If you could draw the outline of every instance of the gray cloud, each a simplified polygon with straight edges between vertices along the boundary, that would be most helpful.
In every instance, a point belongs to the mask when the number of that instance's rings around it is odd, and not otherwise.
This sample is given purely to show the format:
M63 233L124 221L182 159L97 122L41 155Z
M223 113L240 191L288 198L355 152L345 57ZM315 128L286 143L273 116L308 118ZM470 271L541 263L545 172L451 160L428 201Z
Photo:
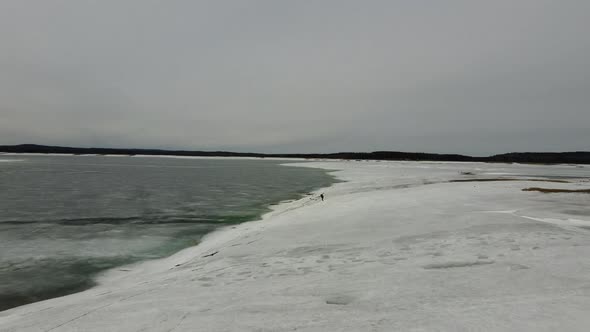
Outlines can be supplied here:
M340 0L304 1L170 1L130 0L126 1L8 0L0 2L0 144L37 143L85 146L150 147L275 152L312 152L394 150L486 154L518 150L589 150L590 132L590 36L586 33L590 2L582 1L521 0L517 1L364 1Z

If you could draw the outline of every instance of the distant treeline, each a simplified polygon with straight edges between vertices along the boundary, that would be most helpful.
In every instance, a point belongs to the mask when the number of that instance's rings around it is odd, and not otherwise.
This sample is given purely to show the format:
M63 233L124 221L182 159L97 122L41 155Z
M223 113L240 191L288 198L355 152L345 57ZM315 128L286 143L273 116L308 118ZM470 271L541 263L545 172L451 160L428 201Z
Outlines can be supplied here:
M486 162L499 162L508 163L512 162L525 163L536 163L555 164L559 163L578 164L590 164L590 152L562 152L556 153L536 152L514 153L501 154L487 157L476 157L454 154L441 154L383 151L363 153L353 152L344 152L325 154L278 154L244 153L220 151L194 151L150 149L124 149L102 148L85 148L50 146L29 144L22 145L0 146L0 152L9 153L32 153L55 154L75 154L80 155L84 154L109 155L159 155L182 156L227 157L252 157L263 158L267 157L290 158L323 159L368 160L399 160L422 161L454 161L467 162L471 161Z

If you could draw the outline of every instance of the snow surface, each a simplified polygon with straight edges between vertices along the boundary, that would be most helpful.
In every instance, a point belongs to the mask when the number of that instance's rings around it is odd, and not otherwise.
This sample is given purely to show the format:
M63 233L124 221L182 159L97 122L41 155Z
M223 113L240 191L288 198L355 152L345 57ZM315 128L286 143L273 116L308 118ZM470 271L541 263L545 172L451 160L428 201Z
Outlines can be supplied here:
M521 190L528 187L577 189L589 187L590 168L575 166L538 166L471 163L353 162L307 162L296 165L336 170L334 174L347 182L340 183L299 200L279 205L261 220L228 228L210 235L201 244L164 259L111 270L101 277L99 286L83 292L0 312L0 331L479 331L590 331L590 195L575 193L548 194ZM530 177L521 181L481 182L447 182L456 179L494 178L498 176L516 178ZM533 182L527 180L566 175L571 183ZM323 203L316 195L321 192L327 196Z

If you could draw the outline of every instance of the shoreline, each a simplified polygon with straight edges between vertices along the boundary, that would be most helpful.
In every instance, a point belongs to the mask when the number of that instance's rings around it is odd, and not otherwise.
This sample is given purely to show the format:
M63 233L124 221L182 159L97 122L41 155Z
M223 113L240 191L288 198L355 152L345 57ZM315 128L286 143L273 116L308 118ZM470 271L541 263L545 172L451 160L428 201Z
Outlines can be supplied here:
M196 257L210 254L214 252L219 252L215 248L226 243L254 232L263 230L265 225L274 217L288 211L305 207L310 199L309 195L302 194L299 199L293 199L279 202L266 206L270 211L262 214L257 219L244 222L234 225L226 225L204 235L199 243L194 246L185 248L167 257L139 262L103 271L95 278L97 285L89 289L99 286L109 284L123 277L128 277L129 268L137 274L149 272L164 270L171 266L178 267ZM316 189L311 194L315 197L330 188L339 183L348 182L335 176L334 177L335 181L329 186ZM283 166L310 167L297 162L293 163L279 164ZM195 157L198 158L222 158L227 159L224 157ZM327 169L323 169L330 174L333 170ZM234 157L237 158L250 158L248 157Z
M317 191L326 193L326 202L311 202L306 198L276 206L260 220L248 222L208 234L199 245L185 249L167 258L131 266L128 271L110 271L99 280L100 285L84 292L0 312L0 330L13 331L105 331L146 331L193 330L205 327L207 331L325 331L458 330L547 331L559 328L570 331L584 331L590 322L586 312L590 302L590 263L583 258L590 255L590 219L585 196L522 192L522 188L530 184L527 180L490 182L449 182L454 179L481 177L494 173L523 174L523 165L509 165L384 162L351 163L330 161L298 164L302 166L337 170L333 175L345 181ZM567 166L545 166L546 173L578 172L581 178L589 177L588 170ZM588 182L571 180L568 184L547 182L544 186L575 188L588 186ZM473 176L461 175L463 171L473 172Z
M165 270L170 265L176 266L193 257L207 251L211 247L246 234L243 229L267 221L275 215L297 207L299 201L310 199L308 194L299 193L290 199L265 205L264 209L269 210L261 214L255 219L237 224L222 226L204 235L196 245L188 247L165 257L140 261L115 267L99 272L92 277L94 284L84 288L73 291L68 291L56 296L42 300L28 303L0 311L0 319L3 313L39 303L92 291L100 287L113 285L123 277L126 278L135 275ZM96 155L100 157L141 157L192 159L251 159L256 160L259 158L245 157L206 157L160 156L144 156ZM289 166L302 167L308 161L302 160L298 162L291 159L285 159L290 163L279 164L279 166ZM333 175L334 182L328 186L316 189L310 193L318 193L342 181ZM72 155L56 154L56 156L76 157L79 155ZM45 156L48 154L27 154L35 156ZM326 173L331 173L331 170L325 169ZM277 157L277 161L285 161ZM257 228L249 231L255 231Z
M275 157L342 160L376 160L399 161L451 161L474 162L519 162L555 164L572 163L590 164L590 152L581 151L565 152L515 152L485 156L474 156L458 154L450 154L415 152L387 151L359 152L313 153L264 153L217 151L197 151L181 150L147 149L103 148L91 148L50 146L31 144L20 144L22 145L0 146L0 151L11 153L54 153L84 155L93 154L104 155L108 154L125 155L151 155L202 156L241 157L271 158Z
M78 154L56 153L26 153L28 152L21 153L6 152L0 153L0 157L5 156L40 156L63 157L86 157L131 158L160 158L183 159L199 159L222 160L232 160L236 159L241 160L265 160L286 161L296 163L302 161L317 161L322 159L312 160L301 158L290 158L270 157L260 158L262 157L239 156L192 156L170 155L132 155L110 154Z
M185 243L172 237L166 244L171 244L177 250L159 251L155 252L149 257L135 256L113 264L109 268L101 267L97 264L79 271L79 275L75 275L78 279L72 282L63 277L64 282L54 282L53 287L47 286L46 280L37 280L38 273L30 272L27 279L17 278L13 280L28 280L20 283L13 282L11 287L5 287L6 291L2 293L2 304L0 312L20 307L25 305L79 293L95 288L101 283L103 276L111 271L128 271L130 267L137 266L150 261L158 261L174 255L183 250L193 247L203 241L203 235L204 231L200 231L199 236L193 236L192 243L174 245L174 243ZM317 190L319 185L334 183L337 180L326 171L322 171L318 173L324 173L325 180L318 182L309 180L305 188L298 186L291 188L287 187L283 188L284 193L278 197L274 196L255 201L256 206L250 206L247 218L241 218L241 220L250 221L260 220L266 214L272 212L274 207L283 203L300 199L306 196L309 190ZM0 162L4 160L8 162L20 162L34 159L23 156L19 159L0 156ZM225 228L237 225L234 221L215 224L212 228ZM11 285L11 274L6 274L6 286ZM284 167L277 161L268 161L275 167ZM27 287L36 287L44 291L27 291ZM49 162L61 164L60 160L51 158ZM209 229L205 236L218 229ZM23 288L15 287L22 284ZM56 260L61 257L53 256ZM257 166L266 164L253 164ZM77 255L74 251L71 255ZM40 156L45 158L50 156ZM153 159L151 163L156 163Z

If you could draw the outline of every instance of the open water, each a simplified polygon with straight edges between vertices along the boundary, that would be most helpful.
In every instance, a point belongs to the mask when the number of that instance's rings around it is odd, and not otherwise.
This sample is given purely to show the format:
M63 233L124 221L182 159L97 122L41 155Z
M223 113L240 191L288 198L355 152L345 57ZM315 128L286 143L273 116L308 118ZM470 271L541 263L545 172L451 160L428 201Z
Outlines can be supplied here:
M106 269L143 260L165 257L184 248L198 244L203 235L221 226L257 219L270 205L286 200L298 198L315 189L330 185L335 179L321 169L281 166L279 161L266 160L83 156L0 156L0 310L86 289L93 285L93 276Z

